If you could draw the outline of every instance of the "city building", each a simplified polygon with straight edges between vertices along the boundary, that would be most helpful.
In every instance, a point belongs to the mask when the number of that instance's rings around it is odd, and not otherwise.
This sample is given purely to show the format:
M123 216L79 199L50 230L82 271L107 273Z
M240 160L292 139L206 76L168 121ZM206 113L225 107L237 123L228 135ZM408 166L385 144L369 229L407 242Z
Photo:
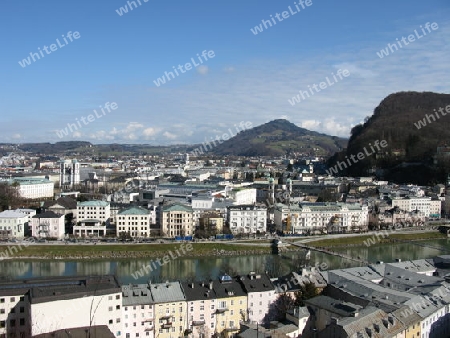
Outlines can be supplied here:
M213 281L207 282L191 282L189 283L185 282L181 284L185 294L187 305L187 322L188 328L192 334L193 337L211 337L216 330L216 308L217 304L216 295L213 286Z
M11 185L12 184L17 184L19 195L23 198L28 199L32 199L53 198L54 194L54 182L51 181L45 178L34 178L20 177L16 177L9 181Z
M53 211L46 211L46 212L32 216L31 229L32 236L39 238L56 238L60 239L64 238L65 234L65 219L64 215L54 213Z
M6 210L0 213L0 238L23 238L25 234L25 229L29 222L29 216L24 213L11 210Z
M278 230L283 232L295 234L324 233L358 232L367 230L369 218L368 207L364 205L345 203L310 203L292 204L288 205L279 203L275 206L274 213L274 221Z
M146 337L155 338L155 304L148 284L130 284L122 286L122 309L123 337Z
M75 159L71 160L60 160L60 174L59 183L61 188L72 188L75 186L80 184L80 163Z
M161 231L163 236L173 237L178 236L192 236L194 231L193 222L193 212L192 207L177 203L165 205L161 208L162 217L161 218Z
M441 218L441 201L437 199L433 199L430 197L408 197L402 198L392 198L392 207L397 207L402 210L409 212L417 211L421 213L426 217L435 218Z
M239 331L239 322L248 320L247 295L239 282L227 275L224 275L219 278L219 281L213 281L213 289L216 295L215 315L216 321L214 333L222 334L226 337L231 337Z
M86 219L93 219L98 220L103 223L104 221L105 223L109 222L110 216L110 206L109 202L93 200L94 201L77 202L77 221L82 221Z
M150 237L150 231L151 219L149 210L141 207L132 207L125 209L118 212L116 218L116 222L117 235L123 232L127 233L132 237Z
M265 232L267 223L267 209L265 206L251 205L237 205L233 206L229 206L227 209L227 217L229 224L230 229L233 234L239 234L244 233L255 234L259 232Z
M257 274L252 272L251 274L239 276L238 279L247 295L248 315L248 319L250 322L263 324L265 318L268 323L267 316L271 305L277 297L274 286L267 275L263 274Z
M154 301L154 309L155 337L162 338L167 338L184 336L187 328L187 306L184 291L179 282L165 282L167 283L153 284L150 285L151 294Z

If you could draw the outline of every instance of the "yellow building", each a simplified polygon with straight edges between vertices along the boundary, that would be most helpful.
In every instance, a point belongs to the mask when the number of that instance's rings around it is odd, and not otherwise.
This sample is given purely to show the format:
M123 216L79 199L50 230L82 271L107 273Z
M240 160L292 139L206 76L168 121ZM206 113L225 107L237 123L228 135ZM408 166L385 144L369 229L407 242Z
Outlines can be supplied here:
M218 212L205 212L200 216L199 221L199 226L201 230L203 230L218 233L223 233L224 217Z
M247 312L247 295L240 284L229 276L225 275L220 277L219 281L213 281L213 289L215 293L216 299L215 316L216 320L215 329L215 333L219 334L223 334L228 337L238 333L240 325L239 326L240 321L247 320L248 317Z
M151 293L154 303L154 336L160 338L167 338L180 337L184 336L184 331L188 329L187 320L187 307L184 292L179 282L166 282L168 283L152 284L150 286Z
M176 204L167 205L163 206L162 210L161 225L161 230L163 235L168 237L183 236L189 236L193 235L194 228L193 223L193 211L191 207L183 204L175 203Z
M417 338L421 337L421 322L422 318L414 311L412 311L407 305L393 312L393 315L403 324L405 328L404 332L404 338Z

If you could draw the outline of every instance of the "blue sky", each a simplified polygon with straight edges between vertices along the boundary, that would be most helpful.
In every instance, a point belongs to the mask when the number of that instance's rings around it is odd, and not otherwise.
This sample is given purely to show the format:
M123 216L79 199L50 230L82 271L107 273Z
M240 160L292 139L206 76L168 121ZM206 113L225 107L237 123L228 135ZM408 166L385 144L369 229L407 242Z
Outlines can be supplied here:
M348 137L351 127L370 115L382 99L393 92L413 90L449 93L450 27L450 3L446 0L425 1L407 0L392 1L330 0L311 0L312 5L255 35L250 30L277 13L295 8L296 0L258 1L250 0L208 1L204 0L175 2L158 0L140 0L141 4L121 16L115 11L128 4L123 0L96 1L24 0L2 0L0 14L0 35L3 47L0 56L0 142L52 142L83 139L95 143L148 143L153 144L198 143L222 133L243 120L255 126L277 118L286 118L299 126L333 135ZM419 29L428 22L436 22L440 28L381 59L376 54L390 43ZM215 57L158 87L153 82L175 66L186 63L204 50L213 50ZM315 83L319 83L339 69L347 69L351 75L293 106L287 101ZM40 49L55 43L70 31L79 31L80 38L23 67L18 63ZM60 136L56 133L108 102L115 102L118 108Z

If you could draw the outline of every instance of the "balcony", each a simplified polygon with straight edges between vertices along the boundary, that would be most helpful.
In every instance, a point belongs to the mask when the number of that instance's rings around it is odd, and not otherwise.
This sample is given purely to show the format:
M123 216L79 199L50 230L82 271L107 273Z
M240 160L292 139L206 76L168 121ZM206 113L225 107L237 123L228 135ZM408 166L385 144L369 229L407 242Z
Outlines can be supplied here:
M228 332L239 331L239 327L233 327L235 326L231 327L225 328L225 331Z
M228 311L228 308L217 308L216 310L216 314L220 314L225 312Z
M203 320L201 321L192 321L192 326L200 326L205 325L205 321Z
M172 322L167 322L163 324L162 323L162 328L165 329L171 328L172 326Z

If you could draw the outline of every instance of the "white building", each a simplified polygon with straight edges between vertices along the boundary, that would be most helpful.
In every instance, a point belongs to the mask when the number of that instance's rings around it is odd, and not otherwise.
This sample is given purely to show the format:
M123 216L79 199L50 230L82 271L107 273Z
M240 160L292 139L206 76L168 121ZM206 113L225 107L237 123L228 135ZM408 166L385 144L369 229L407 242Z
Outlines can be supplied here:
M89 277L84 280L78 279L55 280L47 281L45 286L35 287L31 288L30 293L30 312L31 336L51 332L56 330L80 327L88 327L98 325L106 325L116 337L123 337L122 333L122 298L121 289L114 277L110 276L101 276L99 277Z
M64 238L65 234L65 216L63 215L57 214L51 211L48 211L43 213L32 216L31 229L32 236L39 238L56 238L60 239Z
M253 323L262 323L269 312L270 306L276 299L278 295L276 294L274 286L267 275L251 273L239 277L239 281L242 285L247 294L248 316L249 321Z
M80 163L75 159L71 160L60 160L60 177L59 181L60 187L68 186L69 187L73 187L76 185L80 184Z
M251 188L233 188L229 191L229 187L226 187L227 197L233 199L235 205L243 205L252 204L256 203L257 189Z
M0 237L7 238L23 238L25 233L25 228L29 221L29 216L23 213L15 211L9 210L5 210L7 211L0 212Z
M250 233L254 234L258 232L265 232L267 223L267 209L265 206L249 205L237 205L233 206L229 206L227 209L227 217L229 224L230 229L233 234L246 233Z
M181 283L186 297L187 305L187 326L192 332L193 337L210 337L215 333L217 317L221 314L216 314L217 306L217 302L214 290L213 289L213 281L208 282L201 282Z
M368 207L357 204L341 203L306 203L302 204L293 204L289 205L281 204L277 204L274 210L274 221L279 231L295 234L304 234L313 231L321 231L325 233L346 232L358 231L367 229L369 218Z
M396 198L392 199L392 207L397 207L402 210L410 212L414 211L418 211L424 214L425 218L426 217L440 218L441 212L441 200L432 200L431 197L407 197L405 198Z
M83 202L77 202L77 220L82 221L86 219L94 219L103 222L107 223L110 218L110 206L109 202L101 201L87 201Z
M13 184L15 183L18 184L18 191L21 197L28 199L53 198L54 194L54 182L44 178L33 178L19 177L11 180L10 183Z
M122 286L122 323L123 337L129 336L130 337L148 337L153 338L156 336L154 332L155 324L154 301L149 286L146 284L129 284Z
M118 212L116 219L116 224L117 234L124 232L128 233L132 237L150 237L150 227L152 220L150 210L139 207L132 207Z
M29 305L25 297L26 290L18 288L9 289L7 288L0 290L0 337L29 337L31 336L30 332L31 330L29 318Z

